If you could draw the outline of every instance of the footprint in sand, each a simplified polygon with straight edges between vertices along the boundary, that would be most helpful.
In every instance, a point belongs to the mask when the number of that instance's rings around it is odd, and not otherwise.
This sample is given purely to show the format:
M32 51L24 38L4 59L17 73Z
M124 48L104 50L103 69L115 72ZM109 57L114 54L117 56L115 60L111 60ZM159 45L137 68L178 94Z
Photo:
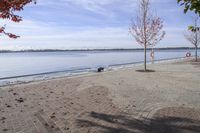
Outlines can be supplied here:
M19 95L17 93L13 93L13 95Z
M4 118L3 116L0 120L2 121L6 120L5 116Z
M7 108L10 108L11 106L7 104L5 104Z
M52 119L56 117L55 115L51 115L50 118Z
M4 132L7 132L9 130L7 129L3 129Z
M17 102L22 103L24 102L24 99L22 98L18 98L20 99L15 99Z
M10 90L8 90L8 92L12 92L14 90L12 89Z

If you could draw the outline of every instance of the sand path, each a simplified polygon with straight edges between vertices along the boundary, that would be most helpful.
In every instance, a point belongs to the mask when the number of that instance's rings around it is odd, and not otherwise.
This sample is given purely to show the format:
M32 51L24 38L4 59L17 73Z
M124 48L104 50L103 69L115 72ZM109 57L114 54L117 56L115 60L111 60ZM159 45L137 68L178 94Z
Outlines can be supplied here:
M194 63L190 61L182 61L180 62L172 62L149 65L150 70L151 68L157 72L147 73L136 72L135 70L140 68L141 66L133 68L96 74L70 78L63 78L26 84L4 87L0 88L0 132L17 133L90 133L98 132L107 133L180 133L184 132L189 133L200 133L200 63Z

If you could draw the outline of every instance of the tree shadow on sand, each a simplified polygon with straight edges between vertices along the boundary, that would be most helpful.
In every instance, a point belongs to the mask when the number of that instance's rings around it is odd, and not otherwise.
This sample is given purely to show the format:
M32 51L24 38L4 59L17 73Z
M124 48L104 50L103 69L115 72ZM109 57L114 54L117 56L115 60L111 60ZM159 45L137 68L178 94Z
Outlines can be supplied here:
M146 69L148 70L144 71L146 70L136 70L136 72L140 72L151 73L156 71L154 70Z
M136 119L133 119L124 115L111 115L100 113L95 112L91 112L89 115L88 119L77 119L77 125L81 127L91 128L93 127L98 128L100 133L150 133L185 133L183 132L192 133L200 133L200 121L186 118L172 117L166 117L150 119L145 119L145 121L140 120Z

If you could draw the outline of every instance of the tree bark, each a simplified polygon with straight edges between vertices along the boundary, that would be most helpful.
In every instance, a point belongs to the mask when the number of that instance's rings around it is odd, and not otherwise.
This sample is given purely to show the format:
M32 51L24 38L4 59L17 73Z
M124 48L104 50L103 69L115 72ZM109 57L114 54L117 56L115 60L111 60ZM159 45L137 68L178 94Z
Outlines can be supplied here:
M143 28L144 36L144 69L145 73L147 69L146 64L146 59L147 61L146 57L146 53L147 43L146 37L147 39L146 34L147 30L146 32L147 25L146 20L147 22L147 16L149 3L148 2L150 1L147 1L143 0L143 5L144 3L143 9L144 7L143 16L143 26L144 30Z
M198 47L196 45L195 50L195 61L197 62L198 61L198 57L197 53Z
M198 35L197 24L198 18L196 18L195 21L195 60L197 63L197 55L198 41Z
M146 56L146 50L147 52L146 48L146 44L145 43L144 50L144 71L146 72L147 69L146 64L146 59L147 61Z

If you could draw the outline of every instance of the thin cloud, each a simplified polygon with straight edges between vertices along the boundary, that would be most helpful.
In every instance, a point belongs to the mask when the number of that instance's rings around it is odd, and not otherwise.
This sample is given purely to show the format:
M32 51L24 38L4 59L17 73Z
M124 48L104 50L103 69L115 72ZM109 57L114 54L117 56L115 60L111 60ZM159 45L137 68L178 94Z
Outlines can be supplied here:
M1 42L1 49L10 49L14 50L19 49L48 49L52 48L59 49L91 48L136 48L140 47L131 36L128 32L130 21L130 19L136 15L138 0L124 0L126 1L118 0L39 0L36 5L32 4L26 7L21 13L24 19L21 23L12 23L9 21L1 21L0 25L7 24L6 30L10 32L15 33L21 36L18 40L12 40L5 36L0 36ZM185 46L188 44L182 33L191 23L190 16L183 14L182 9L172 0L152 0L153 9L155 7L157 12L165 21L165 29L167 34L164 40L159 43L158 47Z

